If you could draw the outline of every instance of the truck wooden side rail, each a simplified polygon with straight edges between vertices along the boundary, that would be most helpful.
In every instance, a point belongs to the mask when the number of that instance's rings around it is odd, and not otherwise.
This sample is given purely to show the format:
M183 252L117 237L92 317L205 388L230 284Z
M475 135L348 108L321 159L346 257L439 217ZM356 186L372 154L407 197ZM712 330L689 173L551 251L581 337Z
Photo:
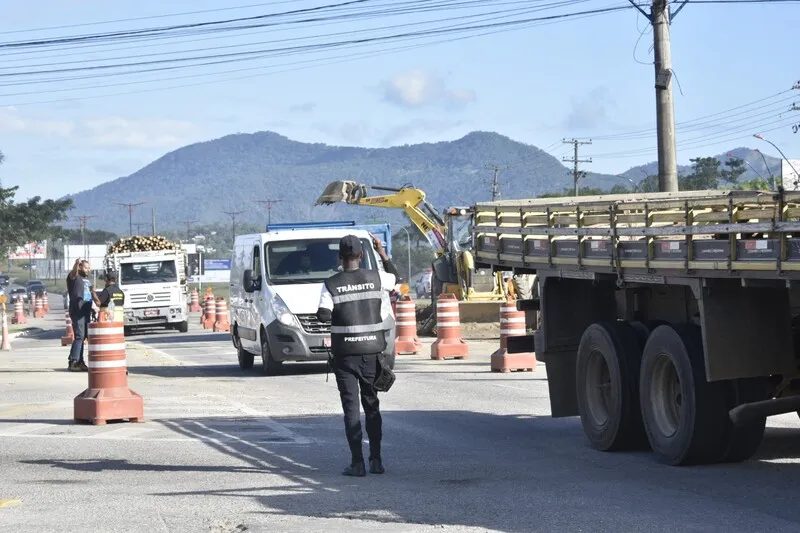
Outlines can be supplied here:
M537 275L539 300L517 302L520 309L541 314L536 334L516 341L519 351L534 350L546 364L552 417L579 415L587 438L595 448L607 451L650 447L661 461L676 465L742 461L754 455L763 438L766 416L800 410L800 337L796 326L800 297L800 192L696 191L489 202L475 205L473 230L477 262L483 267Z

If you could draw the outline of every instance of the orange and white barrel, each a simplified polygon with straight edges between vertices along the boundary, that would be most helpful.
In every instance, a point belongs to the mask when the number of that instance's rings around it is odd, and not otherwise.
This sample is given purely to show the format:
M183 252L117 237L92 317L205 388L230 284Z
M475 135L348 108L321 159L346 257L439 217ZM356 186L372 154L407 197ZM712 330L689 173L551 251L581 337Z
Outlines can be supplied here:
M199 297L197 289L192 289L190 296L190 303L189 312L199 312L203 310L199 304Z
M405 295L395 302L396 330L395 353L400 354L417 354L421 351L422 345L417 333L416 310L416 304L409 296Z
M431 348L431 359L440 360L449 358L464 359L468 356L469 349L468 345L461 337L459 303L454 294L446 294L438 295L436 305L436 316L437 338Z
M211 297L205 299L205 309L204 316L202 324L204 329L212 329L216 321L216 302L212 295Z
M71 318L67 310L65 313L65 322L66 326L65 331L65 335L61 337L61 345L66 346L71 345L74 341L74 332Z
M14 316L12 319L12 324L23 324L27 323L27 319L25 315L25 310L23 301L21 299L17 299L14 303Z
M515 300L511 299L500 306L500 348L490 357L490 366L492 371L503 372L508 372L516 370L529 371L535 371L537 361L534 353L508 353L508 337L526 336L526 315L524 311L517 310Z
M213 327L213 332L230 332L230 326L227 302L223 297L216 298L215 311L215 321Z
M35 299L34 314L34 318L42 318L45 316L44 305L44 301L43 297L39 296L35 296L34 299Z
M112 420L128 420L139 423L144 418L142 397L128 388L126 347L123 322L89 322L88 331L88 388L74 399L74 420L90 421L94 424L103 424Z

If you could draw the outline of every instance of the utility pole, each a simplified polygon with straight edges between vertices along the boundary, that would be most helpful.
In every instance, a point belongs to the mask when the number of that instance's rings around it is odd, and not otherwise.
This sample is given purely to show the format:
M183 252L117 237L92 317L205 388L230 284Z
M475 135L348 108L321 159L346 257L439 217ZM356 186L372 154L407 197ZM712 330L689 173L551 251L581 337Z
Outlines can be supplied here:
M499 175L502 170L507 170L507 167L503 168L499 167L495 165L488 165L487 168L493 172L492 183L492 201L496 201L500 195L499 182Z
M149 224L145 222L136 222L138 223L133 223L133 227L134 225L136 228L137 235L140 234L141 234L142 228L147 226Z
M232 217L232 248L235 241L235 230L236 216L240 214L244 213L244 211L234 211L230 212L226 211L224 213Z
M570 140L564 139L562 142L566 144L572 144L574 148L574 154L573 158L562 157L562 160L566 162L573 162L573 170L574 192L575 196L578 196L579 190L579 179L585 174L579 170L579 163L592 163L592 158L582 159L579 158L579 145L588 145L592 144L591 140L587 141L580 141L574 138Z
M152 228L152 235L155 236L156 234L156 220L154 208L151 208Z
M145 202L133 203L125 203L115 202L116 205L124 206L128 209L129 215L129 231L131 236L133 236L133 232L132 213L134 208L145 204Z
M628 1L638 9L653 26L654 46L654 55L657 135L659 178L659 192L678 192L678 188L674 106L671 80L672 76L671 59L670 23L689 1L683 1L673 13L669 10L668 0L652 0L651 9L649 14L632 0Z
M191 225L197 222L194 220L184 220L186 221L182 221L182 223L186 224L187 230L187 242L192 239L191 238L190 232L191 228Z
M283 201L279 199L268 199L266 200L256 200L256 202L262 205L266 205L268 212L268 225L272 224L271 223L271 211L275 204Z

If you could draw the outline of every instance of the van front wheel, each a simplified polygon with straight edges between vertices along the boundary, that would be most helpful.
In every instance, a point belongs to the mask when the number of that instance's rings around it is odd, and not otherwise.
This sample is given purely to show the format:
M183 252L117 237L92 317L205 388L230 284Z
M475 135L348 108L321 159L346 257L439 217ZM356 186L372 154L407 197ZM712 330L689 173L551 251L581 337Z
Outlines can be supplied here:
M267 340L266 335L262 335L261 347L262 357L262 367L265 375L272 376L279 374L282 368L281 362L275 361L272 356Z

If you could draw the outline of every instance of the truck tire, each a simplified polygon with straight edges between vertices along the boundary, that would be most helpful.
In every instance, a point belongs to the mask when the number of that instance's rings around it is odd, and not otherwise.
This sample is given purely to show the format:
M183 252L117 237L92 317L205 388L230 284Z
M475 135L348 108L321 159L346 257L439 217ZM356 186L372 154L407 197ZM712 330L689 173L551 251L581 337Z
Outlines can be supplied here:
M177 324L176 329L181 333L187 333L189 328L188 321L184 321Z
M643 346L640 335L628 322L615 322L593 323L584 332L577 352L576 386L578 408L584 431L590 443L596 450L607 451L644 448L647 442L639 409L638 385L639 367Z
M730 463L744 461L752 457L757 451L760 446L764 436L766 423L766 416L754 422L736 426L728 419L727 448L722 458L722 462ZM730 400L727 408L731 409L741 404L765 400L770 397L770 383L768 378L749 378L730 381Z
M266 376L274 376L280 374L282 369L282 363L274 360L271 353L266 336L262 331L261 352L262 350L262 370Z
M248 352L241 347L241 343L237 348L237 352L238 362L241 369L249 369L253 367L255 358L254 354Z
M663 325L656 328L650 335L644 348L640 374L640 399L645 431L651 446L659 461L674 466L682 465L715 463L720 461L726 452L726 421L728 417L725 382L707 382L700 328L692 324L682 325Z

